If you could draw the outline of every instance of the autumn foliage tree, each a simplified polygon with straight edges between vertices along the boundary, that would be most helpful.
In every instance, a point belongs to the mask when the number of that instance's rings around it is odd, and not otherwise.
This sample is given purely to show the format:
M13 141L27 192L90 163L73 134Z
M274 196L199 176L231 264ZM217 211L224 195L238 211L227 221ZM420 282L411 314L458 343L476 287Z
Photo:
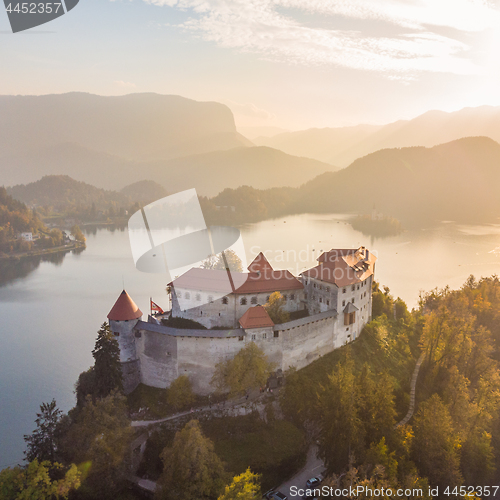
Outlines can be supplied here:
M276 324L280 324L288 322L290 319L289 313L285 310L286 300L280 292L276 291L271 294L265 306L267 312L272 320Z
M270 375L274 368L273 364L269 362L267 357L262 349L257 346L254 342L250 342L231 359L218 363L215 368L211 383L218 392L228 392L231 397L259 387L265 386Z
M223 464L215 452L213 443L203 435L199 422L191 419L184 428L176 433L172 447L166 447L160 455L164 464L164 470L158 482L159 487L156 494L158 500L182 499L187 500L212 500L218 497L222 492L227 479Z

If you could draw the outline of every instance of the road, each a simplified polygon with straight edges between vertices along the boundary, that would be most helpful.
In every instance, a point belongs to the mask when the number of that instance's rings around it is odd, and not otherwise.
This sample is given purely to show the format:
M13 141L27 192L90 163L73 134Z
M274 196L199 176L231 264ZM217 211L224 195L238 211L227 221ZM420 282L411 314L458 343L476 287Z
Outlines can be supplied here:
M302 470L300 471L288 481L284 483L277 489L288 496L290 500L302 498L297 496L290 496L290 486L296 486L301 488L305 488L305 484L308 479L324 472L325 468L322 460L316 457L317 450L316 446L310 446L308 453L306 463Z

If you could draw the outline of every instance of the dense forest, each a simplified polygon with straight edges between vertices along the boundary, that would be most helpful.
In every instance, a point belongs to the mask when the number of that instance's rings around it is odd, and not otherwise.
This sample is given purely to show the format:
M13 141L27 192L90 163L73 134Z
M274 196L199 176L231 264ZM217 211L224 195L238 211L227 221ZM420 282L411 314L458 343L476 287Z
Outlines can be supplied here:
M33 183L18 185L7 189L8 193L18 200L35 207L40 215L46 218L59 216L73 218L83 222L90 222L105 221L120 217L124 219L136 211L142 206L167 195L166 189L153 181L139 181L124 188L119 192L110 190L99 189L89 184L77 181L68 176L62 175L48 175Z

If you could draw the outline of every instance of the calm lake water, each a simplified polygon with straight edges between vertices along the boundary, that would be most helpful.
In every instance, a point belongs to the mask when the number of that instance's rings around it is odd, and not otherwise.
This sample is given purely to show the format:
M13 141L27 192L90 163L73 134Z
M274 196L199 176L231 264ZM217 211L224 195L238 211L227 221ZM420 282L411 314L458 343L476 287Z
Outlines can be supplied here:
M69 254L52 262L10 269L7 283L4 270L0 290L0 469L22 461L24 446L23 435L32 431L39 405L54 398L62 410L66 411L74 405L73 386L80 372L87 369L94 361L91 354L97 331L124 286L145 314L149 311L149 296L161 306L167 306L166 275L145 274L135 271L126 230L101 229L87 235L87 249L78 254ZM306 215L248 225L241 228L248 264L259 251L264 251L275 268L287 268L295 274L313 265L320 252L332 248L366 246L378 255L375 273L379 282L390 287L393 294L405 300L411 308L417 305L419 290L426 290L447 285L458 289L470 274L480 277L500 273L500 225L476 226L463 226L450 222L444 222L431 229L406 232L396 237L384 238L370 238L353 229L346 221L347 215Z

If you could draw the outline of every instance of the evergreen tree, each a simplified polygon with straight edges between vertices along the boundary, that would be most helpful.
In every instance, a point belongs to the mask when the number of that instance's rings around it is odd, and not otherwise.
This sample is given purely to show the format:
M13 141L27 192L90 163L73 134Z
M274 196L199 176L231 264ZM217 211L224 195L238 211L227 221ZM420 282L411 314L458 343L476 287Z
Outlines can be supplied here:
M163 450L161 457L164 464L164 470L158 482L159 486L155 497L159 500L181 499L186 500L206 500L215 498L222 493L227 477L222 462L216 454L211 440L205 437L197 420L190 420L183 429L176 433L172 448L167 447Z
M57 408L56 402L54 399L49 403L43 403L40 406L40 413L37 413L37 418L35 421L37 427L31 435L25 435L24 439L27 444L27 451L25 451L26 458L29 463L37 459L40 462L48 461L53 462L55 461L56 446L55 441L56 428L61 418L62 411Z
M120 360L120 352L118 343L107 322L102 324L97 337L94 350L92 352L95 362L94 368L95 374L95 395L100 398L108 396L114 389L123 390L121 365Z

